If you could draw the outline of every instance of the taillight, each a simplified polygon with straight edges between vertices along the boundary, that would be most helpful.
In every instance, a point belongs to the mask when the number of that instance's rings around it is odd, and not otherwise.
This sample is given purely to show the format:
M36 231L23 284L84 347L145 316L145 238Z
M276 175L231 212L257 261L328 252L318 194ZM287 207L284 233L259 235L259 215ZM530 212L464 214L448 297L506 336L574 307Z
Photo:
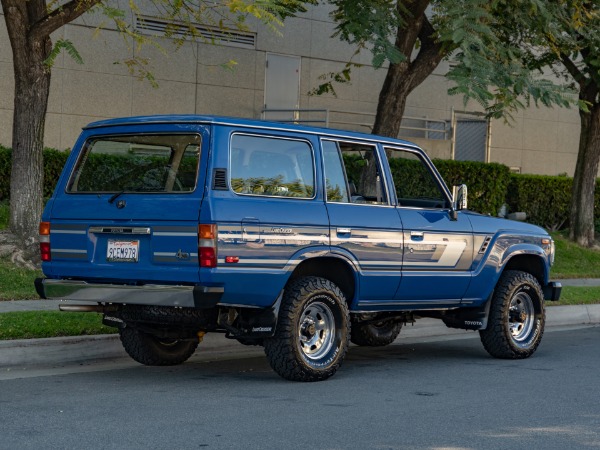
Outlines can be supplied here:
M50 222L41 222L39 226L39 233L40 251L41 261L47 262L51 261L50 231Z
M200 267L213 268L217 266L217 228L216 224L200 224L198 228L198 255Z

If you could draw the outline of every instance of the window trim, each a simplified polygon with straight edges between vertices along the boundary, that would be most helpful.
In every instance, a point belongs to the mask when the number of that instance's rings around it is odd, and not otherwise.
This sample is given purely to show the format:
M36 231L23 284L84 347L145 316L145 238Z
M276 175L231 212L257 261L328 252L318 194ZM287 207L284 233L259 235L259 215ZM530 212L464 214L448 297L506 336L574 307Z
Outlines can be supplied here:
M376 155L379 172L382 178L383 189L385 190L386 204L366 203L338 202L329 202L327 199L327 194L325 191L325 201L328 203L344 205L385 207L395 207L392 201L389 190L389 186L386 173L382 164L378 142L371 142L365 143L365 141L341 138L324 137L320 137L321 150L323 149L323 141L331 141L335 143L338 149L338 152L341 152L339 143L355 144L369 147L373 147L375 155ZM323 168L323 183L325 183L325 172L326 170L323 151L321 151L321 163ZM343 166L346 183L349 196L350 193L349 184L345 166Z
M269 198L295 200L314 200L317 196L317 177L315 153L314 149L310 140L301 138L256 133L240 132L235 131L231 133L229 138L228 159L228 183L229 191L233 193L234 195L242 197L250 197ZM272 195L248 193L239 193L234 191L231 184L232 174L232 154L232 144L234 136L246 136L263 138L268 139L275 139L300 142L307 144L310 150L312 158L313 186L313 197L293 197Z

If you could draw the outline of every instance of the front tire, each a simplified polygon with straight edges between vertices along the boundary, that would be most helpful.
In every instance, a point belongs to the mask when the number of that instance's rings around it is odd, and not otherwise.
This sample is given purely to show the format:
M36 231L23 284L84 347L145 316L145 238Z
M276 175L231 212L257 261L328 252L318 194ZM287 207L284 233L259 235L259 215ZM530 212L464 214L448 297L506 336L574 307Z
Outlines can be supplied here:
M545 316L543 294L540 284L534 276L526 272L510 270L503 273L495 289L492 299L487 328L480 331L480 337L485 349L494 357L505 359L523 359L533 355L540 343L543 335L545 322Z
M394 342L400 332L402 327L402 323L396 322L382 322L380 323L353 323L351 329L351 342L359 346L366 346L377 347L386 346Z
M280 310L277 329L274 337L265 340L265 353L270 364L274 371L284 378L293 381L322 381L334 375L342 363L348 347L349 329L349 314L344 295L336 285L327 279L316 277L303 277L291 282L285 291Z
M198 339L191 339L181 340L162 338L146 333L128 326L119 330L120 338L123 346L127 353L136 361L142 364L150 366L162 366L177 365L186 361L195 351L198 345Z

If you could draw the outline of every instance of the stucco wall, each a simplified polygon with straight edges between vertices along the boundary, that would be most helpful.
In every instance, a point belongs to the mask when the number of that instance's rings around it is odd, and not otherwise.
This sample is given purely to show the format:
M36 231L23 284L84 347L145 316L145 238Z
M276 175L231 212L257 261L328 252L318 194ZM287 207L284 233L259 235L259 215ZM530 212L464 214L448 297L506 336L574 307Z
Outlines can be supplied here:
M309 96L308 92L319 84L318 76L324 73L340 70L353 52L352 48L331 37L333 26L328 15L328 5L319 5L300 17L286 20L282 36L278 36L258 24L251 24L256 33L256 49L251 49L186 42L177 52L170 51L172 43L168 40L160 41L167 52L166 56L152 46L144 46L139 55L147 58L159 87L155 88L131 75L123 64L113 63L138 54L116 32L109 29L96 34L94 27L102 21L100 16L87 14L59 31L53 38L71 39L84 59L84 65L77 64L67 55L60 55L53 70L45 136L46 146L63 149L72 146L82 126L92 121L119 116L171 113L191 113L259 117L264 103L266 53L270 52L301 57L300 91L300 109L339 109L368 113L354 118L365 123L371 122L386 70L374 70L370 65L370 54L361 54L353 60L365 65L353 71L352 84L337 86L337 96ZM579 131L578 111L533 107L517 114L511 127L498 119L492 123L490 160L519 168L522 172L554 174L565 172L572 176L575 165ZM465 109L461 98L447 95L449 83L443 76L449 68L445 62L408 98L406 116L450 120L453 108L459 110ZM13 86L12 58L3 15L0 21L0 144L11 145ZM450 157L450 141L419 141L433 157ZM238 64L233 72L224 71L218 64L234 59ZM360 126L355 129L369 132L368 127ZM476 105L467 105L466 109L477 110Z

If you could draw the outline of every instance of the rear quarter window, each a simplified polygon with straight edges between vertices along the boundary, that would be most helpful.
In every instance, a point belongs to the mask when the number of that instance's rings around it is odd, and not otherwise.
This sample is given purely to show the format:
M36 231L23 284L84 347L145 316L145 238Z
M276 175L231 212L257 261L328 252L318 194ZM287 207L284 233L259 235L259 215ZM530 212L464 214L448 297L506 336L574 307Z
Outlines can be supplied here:
M234 134L231 139L230 156L230 173L232 190L237 194L295 198L313 198L315 191L314 159L312 148L308 142L301 140L240 134Z

